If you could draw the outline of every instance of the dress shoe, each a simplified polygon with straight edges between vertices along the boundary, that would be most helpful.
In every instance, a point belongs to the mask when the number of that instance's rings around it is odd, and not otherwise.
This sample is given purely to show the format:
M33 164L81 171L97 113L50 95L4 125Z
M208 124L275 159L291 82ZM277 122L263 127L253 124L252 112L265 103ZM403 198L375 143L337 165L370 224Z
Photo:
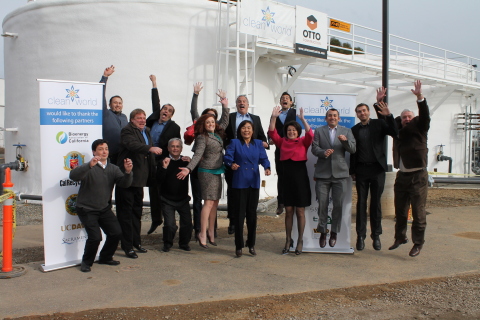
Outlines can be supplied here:
M337 233L333 232L332 231L330 237L329 241L329 245L330 247L334 247L336 243L337 237Z
M362 237L357 237L356 248L358 251L362 251L364 249L365 245L364 238Z
M214 240L213 242L211 238L208 234L207 232L207 238L209 243L214 246L217 246L216 242Z
M129 258L135 259L138 258L138 257L134 250L133 249L129 249L131 250L125 251L126 256Z
M240 250L236 250L236 255L237 257L241 257L242 255L242 249L238 249Z
M295 255L299 255L302 254L303 246L303 239L297 241L297 245L295 251Z
M283 213L284 209L284 205L282 204L278 204L278 206L276 210L276 215L281 215Z
M414 257L418 256L419 255L421 250L423 247L423 245L419 244L414 244L414 245L409 253L409 256Z
M120 263L120 261L112 260L100 260L99 259L98 264L103 264L113 266L119 265Z
M91 271L91 267L84 262L82 260L80 271L83 272L89 272Z
M378 251L381 250L381 242L379 236L377 236L373 238L373 248Z
M389 247L389 250L393 250L397 248L402 244L404 244L408 243L408 239L406 238L402 240L400 240L396 239L393 245Z
M254 247L250 247L249 249L249 253L254 256L256 256L257 255Z
M162 246L162 251L165 252L169 252L171 247L169 246L164 244L163 248Z
M134 246L134 248L136 248L139 253L145 253L149 251L140 245L137 246Z
M228 234L230 234L230 235L235 233L235 226L232 224L231 223L228 227Z
M150 234L154 232L157 228L157 227L161 225L161 223L153 222L152 222L151 226L147 233L148 234Z
M185 251L191 251L191 249L189 245L188 244L186 245L179 245L179 248Z
M321 233L320 239L319 240L319 244L321 248L324 248L326 245L326 233Z
M284 249L282 250L282 254L284 255L289 253L291 247L292 249L293 247L294 242L293 239L287 240L289 239L287 239Z

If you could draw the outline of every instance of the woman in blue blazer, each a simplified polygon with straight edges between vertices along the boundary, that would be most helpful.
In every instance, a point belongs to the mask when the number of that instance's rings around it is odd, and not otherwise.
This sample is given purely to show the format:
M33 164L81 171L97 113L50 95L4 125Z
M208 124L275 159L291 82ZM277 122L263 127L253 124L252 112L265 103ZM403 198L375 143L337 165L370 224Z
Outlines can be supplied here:
M245 119L238 127L237 132L237 139L232 139L226 150L224 161L225 165L232 168L233 172L232 186L232 190L234 194L234 203L227 204L235 209L235 239L236 253L237 257L242 257L242 248L244 247L243 232L244 221L246 220L248 233L246 245L249 249L249 254L256 255L255 247L257 217L256 212L259 198L260 178L259 165L262 165L265 170L265 175L270 175L270 164L262 140L252 139L254 131L254 124Z

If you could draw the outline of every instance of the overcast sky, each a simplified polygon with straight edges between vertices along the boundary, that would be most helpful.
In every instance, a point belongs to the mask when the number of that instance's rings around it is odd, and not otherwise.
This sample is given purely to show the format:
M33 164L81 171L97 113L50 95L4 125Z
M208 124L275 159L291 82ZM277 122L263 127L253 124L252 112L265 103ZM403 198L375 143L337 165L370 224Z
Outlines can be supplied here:
M480 29L480 0L390 0L390 33L399 36L474 57L480 60L480 43L477 33ZM323 12L332 17L364 26L380 30L382 26L382 0L279 0L283 3L302 6ZM27 3L27 0L1 0L0 19L3 23L4 16ZM4 78L4 68L3 37L0 44L0 78ZM194 0L198 1L208 1L206 0ZM171 0L173 4L176 0Z

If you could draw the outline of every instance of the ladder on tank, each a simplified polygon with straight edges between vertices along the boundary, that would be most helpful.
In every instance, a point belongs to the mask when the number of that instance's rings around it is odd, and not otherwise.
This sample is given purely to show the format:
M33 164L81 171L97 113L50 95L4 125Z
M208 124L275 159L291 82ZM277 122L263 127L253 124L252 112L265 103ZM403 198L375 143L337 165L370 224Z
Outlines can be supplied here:
M250 106L250 112L254 113L255 105L255 66L258 60L255 50L256 36L248 35L240 32L238 23L240 20L240 3L233 0L218 0L217 23L217 37L216 41L217 45L215 76L214 82L216 88L223 88L227 90L233 85L235 96L243 95L247 96ZM231 89L228 96L232 97L231 90Z

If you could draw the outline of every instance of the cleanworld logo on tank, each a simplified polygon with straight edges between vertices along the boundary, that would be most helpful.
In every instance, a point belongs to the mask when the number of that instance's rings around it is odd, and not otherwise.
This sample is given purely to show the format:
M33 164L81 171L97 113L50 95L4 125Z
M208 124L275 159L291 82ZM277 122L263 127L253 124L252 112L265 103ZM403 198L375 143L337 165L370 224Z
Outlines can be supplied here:
M266 9L261 9L262 15L261 19L254 17L249 16L244 18L242 22L245 27L247 27L259 30L269 30L276 34L290 36L293 28L290 26L286 26L276 23L274 17L276 13L270 10L270 6L267 6Z

